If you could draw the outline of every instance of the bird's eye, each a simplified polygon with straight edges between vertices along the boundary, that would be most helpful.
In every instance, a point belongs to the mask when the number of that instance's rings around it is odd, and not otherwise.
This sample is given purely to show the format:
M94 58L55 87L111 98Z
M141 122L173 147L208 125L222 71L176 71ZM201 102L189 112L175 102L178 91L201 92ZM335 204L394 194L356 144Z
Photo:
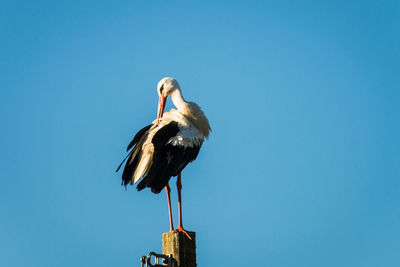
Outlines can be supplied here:
M160 89L160 94L162 94L164 88L164 84L163 84Z

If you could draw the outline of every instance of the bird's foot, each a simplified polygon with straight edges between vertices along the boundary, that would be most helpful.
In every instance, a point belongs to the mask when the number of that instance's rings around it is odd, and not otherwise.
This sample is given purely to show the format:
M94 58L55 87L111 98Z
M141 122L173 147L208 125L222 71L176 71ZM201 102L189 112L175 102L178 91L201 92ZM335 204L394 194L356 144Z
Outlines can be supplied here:
M183 233L191 240L193 239L189 236L189 235L186 230L184 230L182 226L178 226L178 228L174 229L177 231Z

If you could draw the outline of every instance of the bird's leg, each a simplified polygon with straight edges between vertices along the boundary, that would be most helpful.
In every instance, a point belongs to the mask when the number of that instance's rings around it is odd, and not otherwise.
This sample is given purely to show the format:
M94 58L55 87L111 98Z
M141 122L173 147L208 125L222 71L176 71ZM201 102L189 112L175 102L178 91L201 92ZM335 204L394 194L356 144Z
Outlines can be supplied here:
M179 173L177 178L177 182L178 198L178 202L179 218L179 222L178 227L176 230L183 233L190 239L192 239L191 238L187 232L183 229L182 218L182 214L181 197L181 191L182 187L181 180L181 173Z
M173 225L172 212L171 206L170 193L171 190L168 183L167 184L165 187L166 192L167 196L168 204L169 213L170 225L170 230L172 233L173 229Z

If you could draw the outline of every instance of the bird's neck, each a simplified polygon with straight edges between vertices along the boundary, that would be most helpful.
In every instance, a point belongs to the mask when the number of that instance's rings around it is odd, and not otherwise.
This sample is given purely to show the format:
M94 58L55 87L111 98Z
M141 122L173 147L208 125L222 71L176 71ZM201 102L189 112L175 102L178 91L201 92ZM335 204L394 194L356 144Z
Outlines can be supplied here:
M171 99L173 103L179 111L183 112L188 106L188 102L186 102L182 95L181 91L179 90L174 90L171 95Z

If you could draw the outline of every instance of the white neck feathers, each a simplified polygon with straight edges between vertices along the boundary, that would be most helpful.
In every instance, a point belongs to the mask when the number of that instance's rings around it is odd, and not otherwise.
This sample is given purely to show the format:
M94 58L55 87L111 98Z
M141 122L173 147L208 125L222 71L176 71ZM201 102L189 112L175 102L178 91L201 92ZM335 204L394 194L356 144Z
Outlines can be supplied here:
M173 103L179 111L183 112L187 107L188 106L188 102L186 102L182 95L181 91L177 89L171 93L171 99Z

